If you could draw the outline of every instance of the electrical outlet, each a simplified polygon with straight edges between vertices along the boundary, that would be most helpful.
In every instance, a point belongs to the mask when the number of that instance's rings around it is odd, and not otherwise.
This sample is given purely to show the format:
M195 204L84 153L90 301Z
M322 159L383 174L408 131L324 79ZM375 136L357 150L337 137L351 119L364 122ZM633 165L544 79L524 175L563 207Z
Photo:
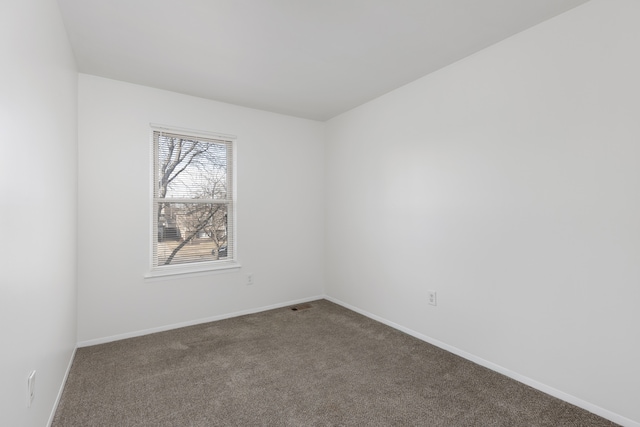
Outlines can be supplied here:
M437 298L436 291L428 291L428 302L430 305L437 306Z
M253 273L248 273L246 276L246 284L249 285L253 285L254 282L253 277Z
M34 369L29 375L27 379L27 407L30 407L35 397L35 386L36 372Z

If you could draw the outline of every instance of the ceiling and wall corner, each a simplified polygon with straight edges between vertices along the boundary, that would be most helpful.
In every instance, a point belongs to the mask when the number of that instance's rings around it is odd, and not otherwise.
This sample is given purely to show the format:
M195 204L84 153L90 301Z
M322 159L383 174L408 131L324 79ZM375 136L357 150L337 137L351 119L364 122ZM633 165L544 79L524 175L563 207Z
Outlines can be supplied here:
M185 0L178 2L170 0L58 0L77 60L80 72L293 116L324 121L583 3L588 0L407 0L400 2L384 0L333 0L311 1L274 0Z

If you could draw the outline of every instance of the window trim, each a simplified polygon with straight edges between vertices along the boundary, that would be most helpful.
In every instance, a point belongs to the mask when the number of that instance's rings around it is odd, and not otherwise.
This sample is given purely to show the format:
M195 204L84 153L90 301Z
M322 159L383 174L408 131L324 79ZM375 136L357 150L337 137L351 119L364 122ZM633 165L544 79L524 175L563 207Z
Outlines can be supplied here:
M223 270L237 269L241 267L238 260L237 219L237 137L233 135L150 123L150 157L149 207L148 211L149 231L148 270L144 276L145 280L170 276L197 276ZM154 229L154 193L156 184L155 167L155 147L154 134L157 131L180 134L187 136L214 139L220 140L231 144L231 150L233 154L231 163L232 171L231 177L232 181L232 217L233 225L230 236L233 242L233 258L228 260L207 261L184 264L154 266L154 233L158 234Z

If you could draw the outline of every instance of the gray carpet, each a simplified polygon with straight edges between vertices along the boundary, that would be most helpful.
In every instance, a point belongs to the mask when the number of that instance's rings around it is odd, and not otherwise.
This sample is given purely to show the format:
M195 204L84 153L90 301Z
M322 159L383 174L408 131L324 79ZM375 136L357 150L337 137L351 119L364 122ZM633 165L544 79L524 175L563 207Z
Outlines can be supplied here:
M78 349L53 423L54 427L93 426L489 426L615 426L611 422L325 300L320 300L294 310L285 308L89 347Z

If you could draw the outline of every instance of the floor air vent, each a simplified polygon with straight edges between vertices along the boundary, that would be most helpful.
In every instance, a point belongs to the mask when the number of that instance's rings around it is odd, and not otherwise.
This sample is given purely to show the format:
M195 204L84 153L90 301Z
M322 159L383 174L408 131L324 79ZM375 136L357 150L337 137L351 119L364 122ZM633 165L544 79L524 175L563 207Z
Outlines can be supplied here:
M307 304L301 304L294 306L290 308L293 311L297 311L311 308L312 307L311 304L305 303Z

